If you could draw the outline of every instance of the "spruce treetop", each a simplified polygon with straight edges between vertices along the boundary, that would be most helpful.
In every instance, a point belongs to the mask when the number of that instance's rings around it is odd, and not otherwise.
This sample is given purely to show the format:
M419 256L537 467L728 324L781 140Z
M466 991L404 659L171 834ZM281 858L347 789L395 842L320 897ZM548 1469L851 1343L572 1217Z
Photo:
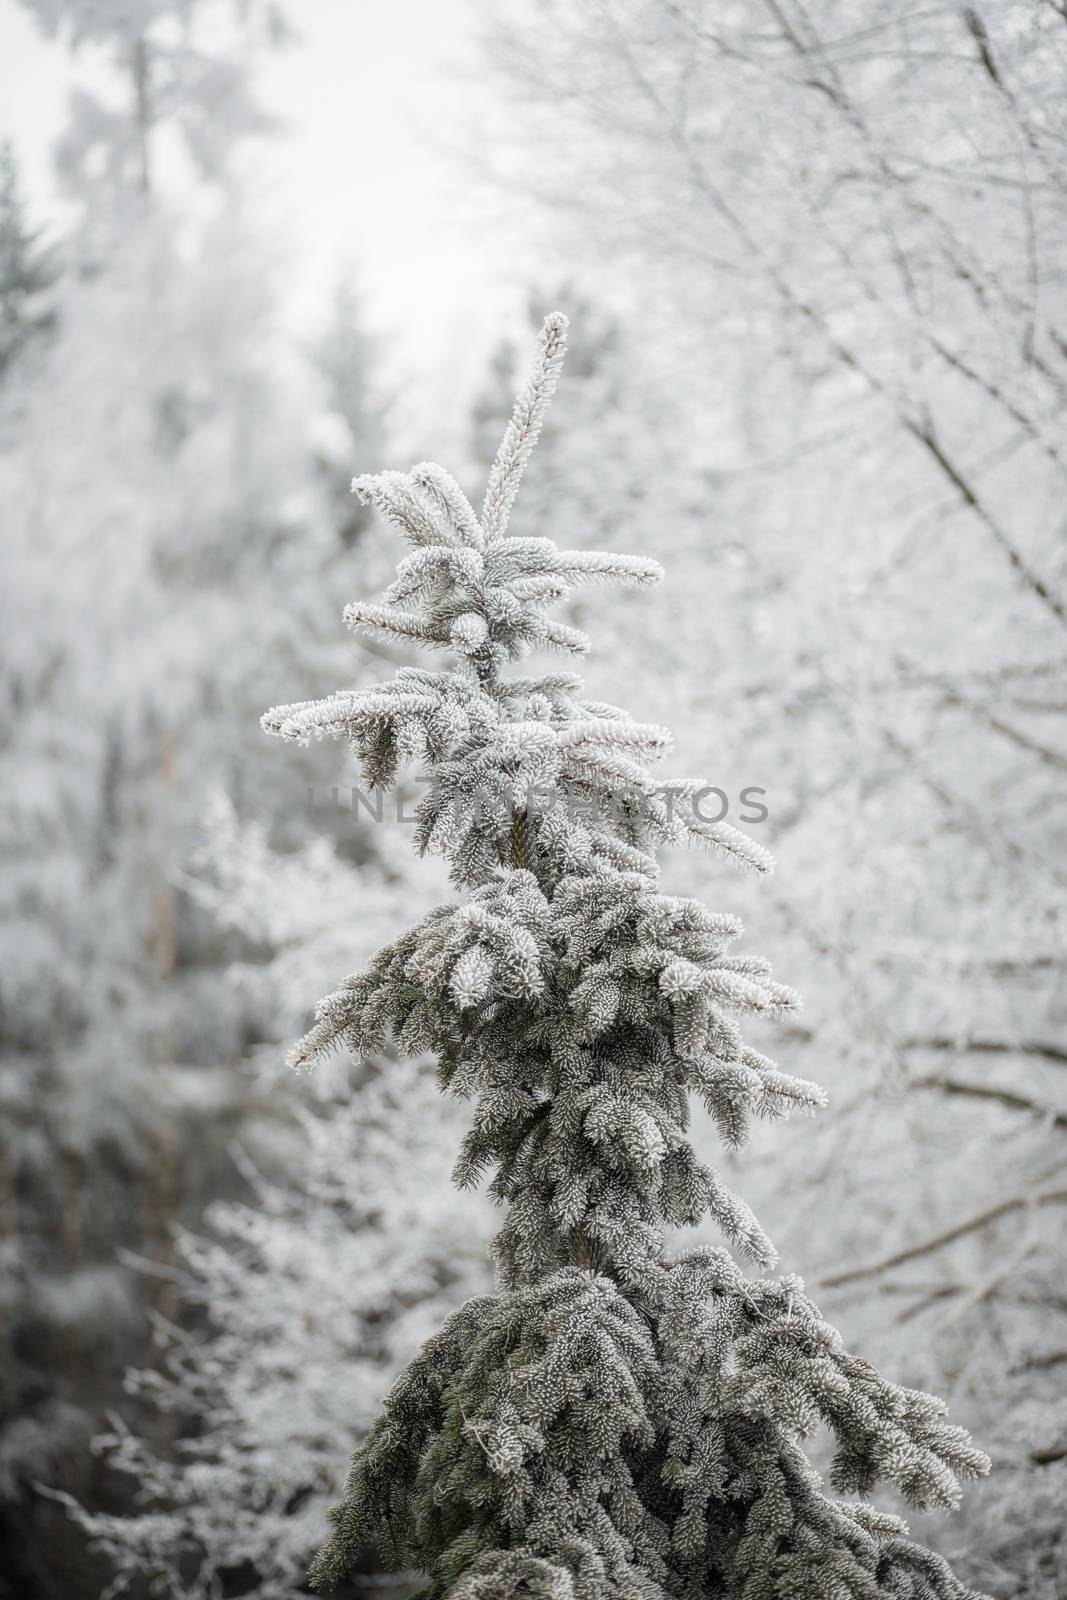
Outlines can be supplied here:
M442 1088L475 1105L454 1175L461 1185L486 1177L506 1216L494 1245L502 1289L459 1308L403 1374L353 1465L312 1579L321 1588L337 1582L370 1545L390 1566L424 1571L428 1600L658 1600L676 1598L963 1600L969 1593L941 1559L911 1542L897 1516L830 1497L802 1450L806 1435L825 1425L836 1439L831 1488L862 1495L886 1479L917 1507L956 1505L960 1479L986 1472L988 1461L935 1397L897 1387L847 1350L793 1277L747 1279L728 1249L702 1246L668 1260L664 1231L710 1217L737 1252L770 1269L775 1252L751 1210L696 1153L689 1135L689 1096L700 1096L728 1148L744 1144L752 1115L778 1117L824 1104L819 1087L786 1074L741 1037L745 1015L783 1015L800 1003L759 958L735 954L738 920L659 890L656 849L693 839L761 872L772 860L742 833L700 817L701 779L660 780L651 769L670 747L669 733L585 696L576 675L509 676L508 666L538 648L583 655L589 640L549 612L583 582L648 585L663 576L656 562L509 535L509 517L562 365L567 319L551 315L491 472L480 516L448 473L432 464L355 479L354 486L412 545L382 603L349 606L349 626L447 651L456 664L434 671L405 667L383 685L271 710L263 726L286 739L346 738L372 787L388 787L400 767L417 762L433 782L418 808L417 849L446 855L462 900L436 908L319 1004L315 1024L291 1057L301 1067L334 1047L372 1055L392 1039L406 1055L434 1054Z

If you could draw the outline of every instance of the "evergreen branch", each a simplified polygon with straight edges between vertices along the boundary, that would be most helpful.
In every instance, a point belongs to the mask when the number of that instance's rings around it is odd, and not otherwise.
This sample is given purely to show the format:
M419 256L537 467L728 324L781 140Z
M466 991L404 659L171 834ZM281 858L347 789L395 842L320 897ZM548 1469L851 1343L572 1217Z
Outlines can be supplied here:
M491 543L503 536L525 466L535 446L563 364L568 321L562 313L554 313L546 319L541 332L538 350L525 386L516 401L513 414L490 472L481 515L481 522L486 542Z
M401 611L392 607L364 602L354 602L346 607L344 613L345 624L352 630L363 629L385 638L401 638L417 642L436 643L446 643L434 631L432 623L418 613Z
M613 554L606 552L576 551L560 551L558 559L558 569L571 584L583 581L606 581L636 587L648 587L663 580L664 572L659 562L649 558Z
M447 471L434 463L424 462L412 467L411 478L438 512L446 526L452 526L467 545L476 550L484 549L485 539L475 511L455 480Z

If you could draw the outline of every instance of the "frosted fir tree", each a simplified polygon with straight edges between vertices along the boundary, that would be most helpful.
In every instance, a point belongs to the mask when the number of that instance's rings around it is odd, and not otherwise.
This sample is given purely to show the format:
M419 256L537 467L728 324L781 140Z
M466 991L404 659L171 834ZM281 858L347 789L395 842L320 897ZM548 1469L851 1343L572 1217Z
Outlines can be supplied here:
M748 1279L726 1248L701 1247L667 1259L664 1230L711 1217L739 1252L768 1269L775 1253L752 1212L697 1155L688 1136L688 1096L700 1096L730 1149L743 1143L751 1116L815 1109L824 1096L743 1042L738 1019L787 1013L798 1002L758 958L730 954L738 921L657 889L657 847L694 839L762 872L772 861L730 826L701 821L699 780L658 781L648 766L668 749L669 735L610 705L586 701L575 675L505 676L505 667L537 647L584 654L589 641L547 611L585 581L649 585L662 575L655 562L508 535L508 516L562 365L567 319L552 315L496 459L479 518L449 474L433 465L357 479L354 485L413 545L383 603L349 607L350 626L456 653L452 670L401 669L386 685L271 710L265 728L295 742L328 735L350 740L370 785L389 786L400 763L422 762L434 782L418 808L417 848L446 855L461 901L436 908L319 1005L316 1024L292 1055L302 1066L336 1047L373 1054L391 1034L404 1053L435 1052L442 1088L475 1104L454 1177L465 1186L493 1169L490 1191L507 1213L494 1245L501 1290L460 1307L400 1377L353 1465L311 1582L328 1589L373 1545L389 1567L427 1573L426 1600L659 1600L663 1598L963 1600L969 1593L941 1558L911 1542L899 1517L831 1497L803 1451L805 1436L825 1426L834 1438L833 1490L863 1494L885 1479L918 1508L955 1506L961 1479L987 1472L989 1463L935 1397L889 1384L824 1321L796 1277Z

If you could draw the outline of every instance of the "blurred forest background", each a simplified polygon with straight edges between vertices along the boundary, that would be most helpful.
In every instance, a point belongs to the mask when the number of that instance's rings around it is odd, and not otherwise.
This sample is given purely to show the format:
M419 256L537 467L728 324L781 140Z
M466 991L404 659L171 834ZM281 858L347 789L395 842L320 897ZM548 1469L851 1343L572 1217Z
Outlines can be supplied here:
M669 862L665 878L745 917L754 947L806 995L805 1023L772 1042L786 1069L827 1085L832 1104L813 1126L761 1130L733 1179L852 1346L900 1381L941 1391L995 1462L958 1517L920 1530L969 1583L1003 1600L1050 1600L1067 1592L1067 1261L1067 852L1067 11L1059 0L912 7L883 0L512 0L483 8L470 79L446 80L451 158L498 234L500 296L446 333L457 361L436 413L405 413L385 377L391 358L347 271L307 337L285 312L284 225L262 184L289 135L260 91L265 62L301 42L265 0L6 0L70 68L74 90L54 159L62 222L39 223L18 126L0 159L0 488L5 602L0 907L0 1596L7 1600L300 1595L325 1506L395 1369L453 1305L486 1283L486 1207L447 1186L461 1116L438 1103L431 1072L390 1061L339 1062L330 1074L290 1082L279 1063L317 998L441 894L436 869L412 861L405 827L356 823L342 802L353 779L327 751L285 752L258 731L262 709L386 675L395 653L344 636L341 605L382 587L397 552L347 493L352 474L441 455L473 494L492 457L533 327L556 306L572 316L572 358L513 529L659 557L669 581L651 597L599 601L591 688L676 732L678 771L703 771L730 799L762 787L769 816L751 829L780 861L769 887L695 857ZM107 94L74 75L88 58L108 64Z

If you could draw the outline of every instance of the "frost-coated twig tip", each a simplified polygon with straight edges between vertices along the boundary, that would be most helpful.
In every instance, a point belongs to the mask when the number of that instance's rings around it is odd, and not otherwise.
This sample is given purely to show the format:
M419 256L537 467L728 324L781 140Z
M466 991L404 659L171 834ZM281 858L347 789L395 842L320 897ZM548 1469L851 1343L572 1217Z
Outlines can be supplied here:
M487 543L505 534L511 509L525 466L540 435L545 415L556 387L565 355L568 319L562 312L555 312L547 317L542 328L534 361L525 385L517 397L512 416L490 473L482 509L481 522Z

